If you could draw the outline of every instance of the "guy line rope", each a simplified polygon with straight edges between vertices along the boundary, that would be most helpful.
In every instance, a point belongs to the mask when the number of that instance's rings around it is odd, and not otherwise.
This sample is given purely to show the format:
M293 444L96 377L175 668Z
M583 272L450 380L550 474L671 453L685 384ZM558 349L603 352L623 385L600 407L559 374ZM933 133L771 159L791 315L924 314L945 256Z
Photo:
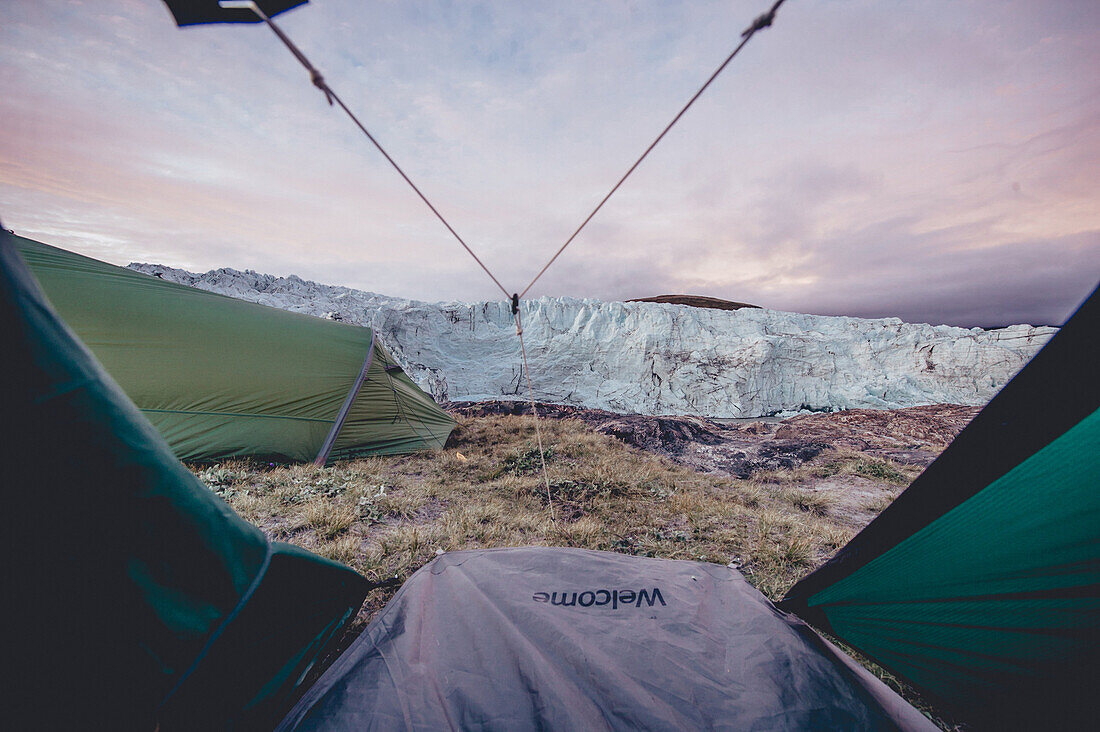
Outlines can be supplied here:
M501 291L510 302L520 344L524 374L527 383L542 471L551 519L554 520L554 511L537 410L524 341L519 302L581 232L656 146L757 32L772 25L776 13L785 0L777 0L768 11L761 15L741 34L742 40L665 127L560 247L522 291L510 293L398 164L328 85L320 73L296 46L253 0L239 2L223 0L219 4L225 7L244 7L252 9L286 46L310 74L312 83L323 92L330 106L335 102L341 108Z

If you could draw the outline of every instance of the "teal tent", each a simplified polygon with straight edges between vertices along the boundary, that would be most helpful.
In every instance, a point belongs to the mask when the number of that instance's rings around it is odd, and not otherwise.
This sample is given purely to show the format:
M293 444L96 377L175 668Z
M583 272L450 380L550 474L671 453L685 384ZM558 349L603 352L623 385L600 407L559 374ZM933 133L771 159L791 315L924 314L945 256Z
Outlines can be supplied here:
M989 728L1074 728L1091 715L1100 657L1100 379L1100 296L1095 291L1045 348L981 411L939 458L904 493L825 565L796 584L780 606L831 632L972 723Z
M409 379L377 340L370 329L284 311L173 283L17 236L16 245L55 309L184 461L252 456L307 460L407 452L443 446L455 421Z
M352 570L287 544L269 542L258 529L245 522L180 464L166 443L51 308L18 255L12 236L0 231L0 328L4 341L4 377L0 384L0 419L6 428L0 451L6 497L4 592L8 602L4 720L9 729L100 729L185 730L270 727L276 722L311 666L356 613L369 584Z

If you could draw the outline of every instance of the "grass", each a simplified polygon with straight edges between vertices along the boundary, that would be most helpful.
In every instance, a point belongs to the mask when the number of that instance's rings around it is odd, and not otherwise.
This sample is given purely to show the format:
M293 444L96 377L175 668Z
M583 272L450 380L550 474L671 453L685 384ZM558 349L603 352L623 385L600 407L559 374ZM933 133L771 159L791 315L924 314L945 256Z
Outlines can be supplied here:
M903 486L908 485L921 470L912 466L901 466L887 460L870 458L854 452L839 452L833 457L810 471L817 477L825 478L837 475L856 475L872 480Z
M764 480L741 480L700 474L627 446L571 420L543 422L545 452L553 511L552 518L531 420L529 417L460 418L454 437L445 451L341 462L323 469L308 465L274 466L237 460L195 468L197 476L273 539L288 541L349 564L372 580L406 577L442 550L528 545L571 546L649 556L738 564L752 583L776 600L795 580L834 551L845 528L831 516L829 495Z
M701 474L627 446L571 420L546 420L542 424L552 512L530 417L460 417L453 437L444 451L341 462L323 469L308 465L277 466L239 461L193 467L199 478L272 539L290 542L353 567L373 582L396 577L401 582L444 550L536 545L580 547L642 556L697 560L734 565L769 599L778 600L795 581L825 560L857 531L843 515L835 493L812 489L814 481L846 474L885 484L892 496L913 470L853 453L832 453L793 470L760 474L748 480ZM351 632L358 633L396 592L394 588L372 591Z
M853 455L835 455L820 464L769 473L746 480L700 474L632 448L570 420L543 422L552 516L531 420L526 417L460 418L455 435L445 451L341 462L327 468L234 461L194 468L197 476L273 539L292 542L323 555L346 562L372 580L406 577L443 550L529 545L572 546L646 556L734 563L771 599L779 599L794 581L829 556L853 532L835 515L836 495L806 487L812 479L845 473L893 484L906 477L898 466Z

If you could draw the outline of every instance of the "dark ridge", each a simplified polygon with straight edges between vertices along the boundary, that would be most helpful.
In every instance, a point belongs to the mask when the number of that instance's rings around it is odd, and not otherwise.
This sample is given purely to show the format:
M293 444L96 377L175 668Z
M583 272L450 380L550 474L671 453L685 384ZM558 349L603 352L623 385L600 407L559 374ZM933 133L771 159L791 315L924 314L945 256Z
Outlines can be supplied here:
M692 295L661 295L659 296L631 299L626 302L650 302L685 305L695 307L725 310L735 310L743 308L757 308L761 306L704 296Z

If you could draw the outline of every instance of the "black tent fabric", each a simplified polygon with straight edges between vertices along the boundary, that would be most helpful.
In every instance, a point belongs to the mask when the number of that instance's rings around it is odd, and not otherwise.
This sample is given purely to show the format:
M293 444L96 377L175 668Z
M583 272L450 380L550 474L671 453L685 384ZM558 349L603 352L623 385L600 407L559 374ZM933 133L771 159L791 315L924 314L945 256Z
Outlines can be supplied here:
M289 545L268 542L258 529L245 522L178 462L165 442L50 307L19 256L8 232L0 232L0 332L4 340L0 419L6 430L0 445L0 462L5 490L4 593L12 612L6 616L4 723L10 729L180 730L269 728L281 718L306 672L355 614L367 590L367 581L348 568Z
M258 23L263 21L250 7L222 7L218 0L164 0L178 26L219 23ZM306 4L309 0L255 0L256 5L270 18L290 9Z
M842 638L970 722L985 728L1076 727L1082 714L1091 716L1096 669L1100 666L1100 410L1100 294L1093 293L1059 332L898 499L823 566L797 583L779 606Z
M708 563L642 558L587 550L535 547L454 552L440 556L412 576L373 623L305 695L278 730L638 730L729 729L738 730L853 729L936 729L923 715L796 618L781 613L732 569Z

